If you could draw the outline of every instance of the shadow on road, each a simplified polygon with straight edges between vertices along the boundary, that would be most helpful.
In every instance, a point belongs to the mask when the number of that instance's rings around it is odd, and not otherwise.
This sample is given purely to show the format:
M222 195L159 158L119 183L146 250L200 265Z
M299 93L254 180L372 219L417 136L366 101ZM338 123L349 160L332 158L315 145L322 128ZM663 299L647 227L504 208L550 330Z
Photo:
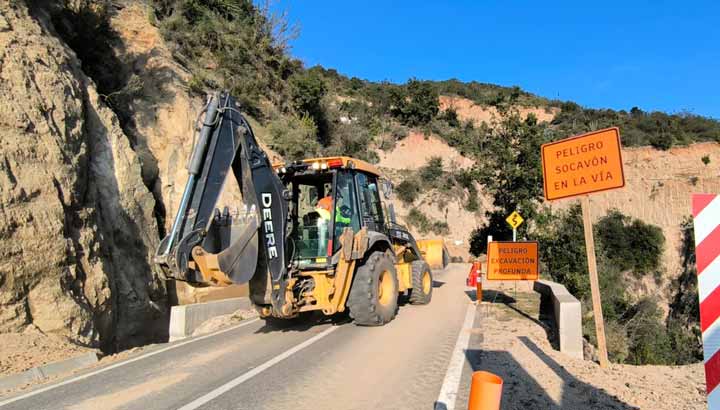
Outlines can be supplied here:
M272 317L261 319L265 321L265 325L255 332L257 334L261 333L284 332L304 332L314 327L325 324L342 325L351 322L351 319L347 312L340 313L330 316L326 316L319 312L305 312L298 315L297 317L289 319L281 319Z
M600 389L581 381L567 371L558 363L545 353L527 337L522 336L518 339L547 366L549 370L562 380L562 386L557 390L561 391L559 401L554 400L538 382L523 367L508 351L485 351L478 349L466 349L466 359L474 371L482 370L491 372L502 378L504 382L501 408L505 410L546 409L600 409L637 410L637 407L633 407Z

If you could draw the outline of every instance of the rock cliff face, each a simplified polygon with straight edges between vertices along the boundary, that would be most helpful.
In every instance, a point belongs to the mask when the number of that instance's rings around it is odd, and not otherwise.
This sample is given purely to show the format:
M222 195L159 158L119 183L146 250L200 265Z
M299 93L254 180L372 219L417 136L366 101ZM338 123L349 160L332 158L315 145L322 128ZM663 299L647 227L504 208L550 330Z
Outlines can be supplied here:
M141 163L113 112L101 100L92 81L84 74L74 53L57 38L47 16L41 11L29 12L23 2L0 2L0 122L0 332L18 332L31 323L44 332L63 335L77 342L112 350L155 340L162 334L167 318L164 286L152 273L149 261L158 240L158 227L154 216L155 200L143 181Z

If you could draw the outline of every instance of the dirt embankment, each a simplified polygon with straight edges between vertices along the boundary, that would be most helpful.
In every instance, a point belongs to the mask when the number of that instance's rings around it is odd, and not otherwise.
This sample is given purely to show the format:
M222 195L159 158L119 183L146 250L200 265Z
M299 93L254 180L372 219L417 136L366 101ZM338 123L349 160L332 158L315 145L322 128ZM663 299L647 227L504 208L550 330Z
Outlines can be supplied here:
M468 99L462 97L452 96L440 96L439 99L441 112L450 109L454 109L461 121L472 121L475 126L479 126L483 123L490 124L499 118L499 112L495 107L479 105ZM550 122L560 112L559 108L553 107L516 107L521 117L525 118L532 113L540 122Z
M460 168L464 169L469 168L474 164L474 161L464 156L454 148L451 147L438 137L433 135L425 135L423 132L411 131L406 137L399 141L393 149L389 151L379 151L378 155L380 159L378 164L381 168L400 169L417 169L426 165L431 157L441 157L446 168Z

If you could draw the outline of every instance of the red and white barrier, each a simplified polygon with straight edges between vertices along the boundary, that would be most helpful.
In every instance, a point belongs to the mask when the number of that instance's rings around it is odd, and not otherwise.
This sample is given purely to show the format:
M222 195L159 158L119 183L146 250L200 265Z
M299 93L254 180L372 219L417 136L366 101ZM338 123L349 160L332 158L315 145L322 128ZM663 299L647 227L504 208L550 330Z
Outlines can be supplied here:
M708 194L693 194L692 199L692 212L694 219L694 229L696 249L696 259L700 308L700 322L702 333L708 404L709 410L720 410L720 352L720 291L720 238L720 195Z

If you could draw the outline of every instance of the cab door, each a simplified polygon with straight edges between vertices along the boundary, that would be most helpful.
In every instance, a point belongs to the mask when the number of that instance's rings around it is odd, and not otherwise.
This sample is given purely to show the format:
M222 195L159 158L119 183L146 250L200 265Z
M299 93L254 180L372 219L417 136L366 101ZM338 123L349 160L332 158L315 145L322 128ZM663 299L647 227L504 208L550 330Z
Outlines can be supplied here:
M369 231L385 232L385 224L379 190L378 182L376 176L358 172L355 178L358 191L358 196L360 204L360 212L362 223Z

